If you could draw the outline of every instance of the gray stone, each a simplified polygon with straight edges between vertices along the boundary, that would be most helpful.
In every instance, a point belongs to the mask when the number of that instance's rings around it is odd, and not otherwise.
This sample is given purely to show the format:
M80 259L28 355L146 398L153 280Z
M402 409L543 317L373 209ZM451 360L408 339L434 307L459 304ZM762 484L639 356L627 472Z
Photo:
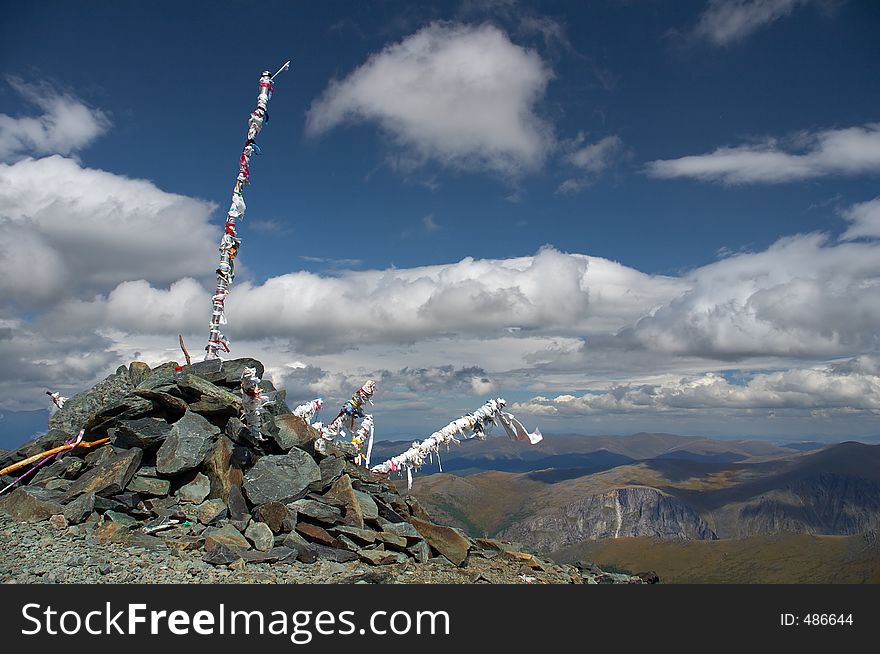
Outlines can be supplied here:
M193 480L179 489L176 494L181 503L201 504L207 497L211 490L210 481L207 476L198 472Z
M189 411L172 426L171 432L157 452L156 467L159 473L163 475L170 475L175 474L196 468L202 464L211 448L215 435L220 431L200 415Z
M319 558L340 563L357 560L359 556L354 552L321 545L313 545L316 553Z
M274 546L274 539L271 528L263 522L255 522L249 526L245 532L246 538L254 545L255 549L262 551L268 551Z
M136 474L129 483L126 488L127 490L148 496L157 497L165 497L170 491L170 481L165 479L160 479L153 477L144 476L140 474Z
M127 370L123 368L122 371L109 376L88 390L75 395L67 400L62 408L49 418L48 427L58 429L70 435L74 435L100 411L115 404L134 389Z
M104 513L105 520L110 520L121 524L127 527L133 527L138 524L138 521L126 514L110 510Z
M422 539L418 532L410 523L406 522L391 523L386 521L387 522L382 523L382 531L398 536L406 538L409 542L420 540Z
M154 406L164 411L169 422L173 423L184 415L187 409L187 404L184 400L169 393L161 391L141 388L138 388L132 393L138 396L148 400L152 402Z
M310 448L315 439L319 437L319 432L313 428L301 417L290 414L285 414L274 417L274 424L277 428L277 432L271 435L280 449L287 451L293 447L306 448Z
M154 451L158 449L170 433L172 428L168 423L161 419L148 417L136 420L124 421L120 422L118 426L109 430L108 435L112 438L112 442L115 446L127 449L133 447L138 447L146 451Z
M63 508L56 500L56 495L38 487L26 486L14 490L4 497L0 497L0 510L19 521L29 522L46 520L52 516L63 512Z
M102 465L111 459L119 452L110 445L103 445L89 452L84 458L84 462L87 467L93 468Z
M378 518L379 514L377 505L370 495L354 489L354 494L357 499L360 506L361 512L364 520L374 520Z
M345 460L339 457L331 456L320 460L319 467L321 474L321 490L328 488L341 476L345 466Z
M132 392L95 413L84 425L86 433L92 434L105 433L108 428L122 421L141 418L150 415L154 410L151 402L136 395Z
M225 525L221 527L210 527L206 529L204 533L206 549L210 549L216 543L221 543L231 547L240 547L246 549L250 548L250 543L236 528L231 525Z
M431 548L425 541L421 540L414 545L411 545L406 549L418 563L427 563L431 556Z
M227 501L227 505L229 509L229 517L233 520L242 520L250 517L247 504L239 488L234 486L230 490L229 496Z
M222 542L217 542L208 547L202 558L203 561L212 565L230 565L242 559L242 554L232 547Z
M172 369L164 369L160 366L152 371L150 376L140 382L134 391L151 390L173 394L181 394L176 385L176 375Z
M295 532L291 532L284 537L281 546L293 549L297 551L299 560L305 563L312 563L317 560L317 554L313 544L307 541L299 534Z
M74 482L65 494L65 500L70 500L83 493L93 492L97 495L110 496L120 493L124 490L134 475L142 459L143 451L139 448L133 448L118 454L114 454L101 464L85 473Z
M126 491L113 496L112 499L116 501L120 502L130 509L136 509L141 501L139 494L135 492Z
M85 467L84 460L74 456L68 456L64 458L40 469L33 477L31 483L38 483L42 481L59 478L72 479L76 477Z
M199 362L183 367L181 373L195 375L212 383L235 387L240 387L241 377L245 367L256 369L257 377L261 379L264 374L264 365L257 360L249 358L240 358L226 361L211 360Z
M408 544L407 538L389 533L383 532L379 532L375 535L377 540L396 550L402 550L406 548Z
M219 498L214 498L206 501L199 506L198 521L205 525L210 525L228 516L228 508L224 501Z
M320 471L313 458L303 451L295 448L285 455L271 455L261 458L244 476L243 489L249 501L255 505L276 501L285 503L302 497L311 483L320 480Z
M48 490L64 491L68 490L72 483L70 480L62 479L51 479L43 483L43 486Z
M81 523L94 511L95 505L95 495L92 491L81 495L64 507L64 515L69 524L77 524Z
M334 524L342 520L342 514L340 509L318 501L307 499L301 499L287 505L288 507L296 511L298 515L303 515L318 521L329 524Z

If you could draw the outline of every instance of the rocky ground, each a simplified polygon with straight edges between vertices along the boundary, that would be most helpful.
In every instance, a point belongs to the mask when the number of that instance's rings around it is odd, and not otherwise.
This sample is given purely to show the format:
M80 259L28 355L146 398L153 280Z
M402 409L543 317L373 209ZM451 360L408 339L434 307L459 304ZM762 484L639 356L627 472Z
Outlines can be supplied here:
M421 564L410 561L376 567L360 561L341 563L321 559L313 563L249 563L241 559L227 566L216 566L202 561L203 552L164 547L158 539L134 544L103 542L100 526L78 525L58 527L47 521L22 523L0 515L0 583L52 584L57 583L168 583L247 584L258 583L302 584L319 583L386 583L451 584L486 583L519 584L571 584L644 583L652 581L651 574L639 577L603 572L595 566L558 565L547 560L529 559L522 553L491 552L469 557L465 566L459 567L440 559Z

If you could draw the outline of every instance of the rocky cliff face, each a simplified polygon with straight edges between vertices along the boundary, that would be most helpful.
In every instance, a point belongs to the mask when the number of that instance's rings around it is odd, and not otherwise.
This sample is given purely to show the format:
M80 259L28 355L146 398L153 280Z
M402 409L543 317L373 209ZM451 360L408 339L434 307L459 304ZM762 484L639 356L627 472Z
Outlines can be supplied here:
M814 534L853 535L863 533L880 523L880 484L871 480L832 473L822 473L796 481L784 488L768 492L731 508L738 513L733 520L723 521L733 523L736 529L731 535L745 537L761 534L784 532Z
M537 515L512 525L500 533L500 537L521 542L542 551L551 551L586 540L641 536L652 536L667 539L679 538L709 540L717 538L715 534L695 511L680 501L655 489L647 487L623 487L588 496L547 513Z

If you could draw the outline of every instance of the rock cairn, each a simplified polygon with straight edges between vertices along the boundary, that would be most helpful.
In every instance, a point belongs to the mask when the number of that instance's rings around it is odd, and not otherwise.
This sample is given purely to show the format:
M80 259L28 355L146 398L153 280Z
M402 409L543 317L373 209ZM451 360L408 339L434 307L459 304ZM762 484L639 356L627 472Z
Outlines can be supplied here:
M34 474L28 482L0 499L0 510L18 521L48 521L57 528L80 524L95 529L101 541L180 550L204 550L203 561L219 566L240 566L244 563L338 562L358 561L373 566L397 563L439 563L464 566L473 554L489 559L501 554L535 570L548 564L506 543L489 539L472 539L457 529L434 523L414 497L401 495L388 477L355 464L356 444L334 442L318 453L313 446L320 433L290 411L280 390L261 428L265 440L257 441L242 420L241 376L244 368L254 368L261 379L264 365L250 358L225 361L211 360L182 367L173 361L152 369L141 361L122 367L94 387L69 399L50 420L48 433L0 457L0 468L55 446L85 427L85 441L109 437L108 444L87 450L76 450ZM263 380L261 388L274 392L272 384Z
M204 561L217 565L230 565L239 561L268 562L360 561L372 565L412 561L423 563L440 556L461 567L472 551L502 547L493 541L476 542L455 529L433 523L414 498L401 496L387 477L354 464L358 448L350 443L331 443L319 454L313 445L320 434L303 419L291 413L280 390L262 426L265 440L257 441L242 420L241 376L245 368L254 368L261 378L264 365L252 359L206 361L182 367L172 362L153 368L139 362L124 366L92 388L68 400L50 420L48 433L1 457L0 468L61 443L84 427L86 442L110 436L110 443L93 449L72 452L36 473L28 482L0 499L0 509L17 520L47 520L60 527L83 523L94 525L103 541L148 545L158 543L182 550L204 549ZM275 391L270 382L262 381L263 390Z

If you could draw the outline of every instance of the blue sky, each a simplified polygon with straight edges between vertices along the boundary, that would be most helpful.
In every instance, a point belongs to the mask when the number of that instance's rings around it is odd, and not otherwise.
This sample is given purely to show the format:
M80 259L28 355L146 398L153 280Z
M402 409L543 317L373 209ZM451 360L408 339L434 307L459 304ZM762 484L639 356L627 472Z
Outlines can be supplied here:
M400 2L262 3L257 14L249 3L21 3L7 6L0 32L0 222L8 256L3 266L1 407L6 413L42 407L47 387L72 394L136 356L154 364L177 357L177 332L198 352L206 333L216 247L260 70L294 62L278 79L252 172L235 287L227 305L233 356L258 356L296 401L320 395L338 402L370 375L381 380L375 412L379 436L422 436L493 395L505 395L525 422L550 432L623 433L646 429L710 435L845 438L880 434L878 238L880 234L880 89L877 3L820 0L633 2L448 2L415 7Z

